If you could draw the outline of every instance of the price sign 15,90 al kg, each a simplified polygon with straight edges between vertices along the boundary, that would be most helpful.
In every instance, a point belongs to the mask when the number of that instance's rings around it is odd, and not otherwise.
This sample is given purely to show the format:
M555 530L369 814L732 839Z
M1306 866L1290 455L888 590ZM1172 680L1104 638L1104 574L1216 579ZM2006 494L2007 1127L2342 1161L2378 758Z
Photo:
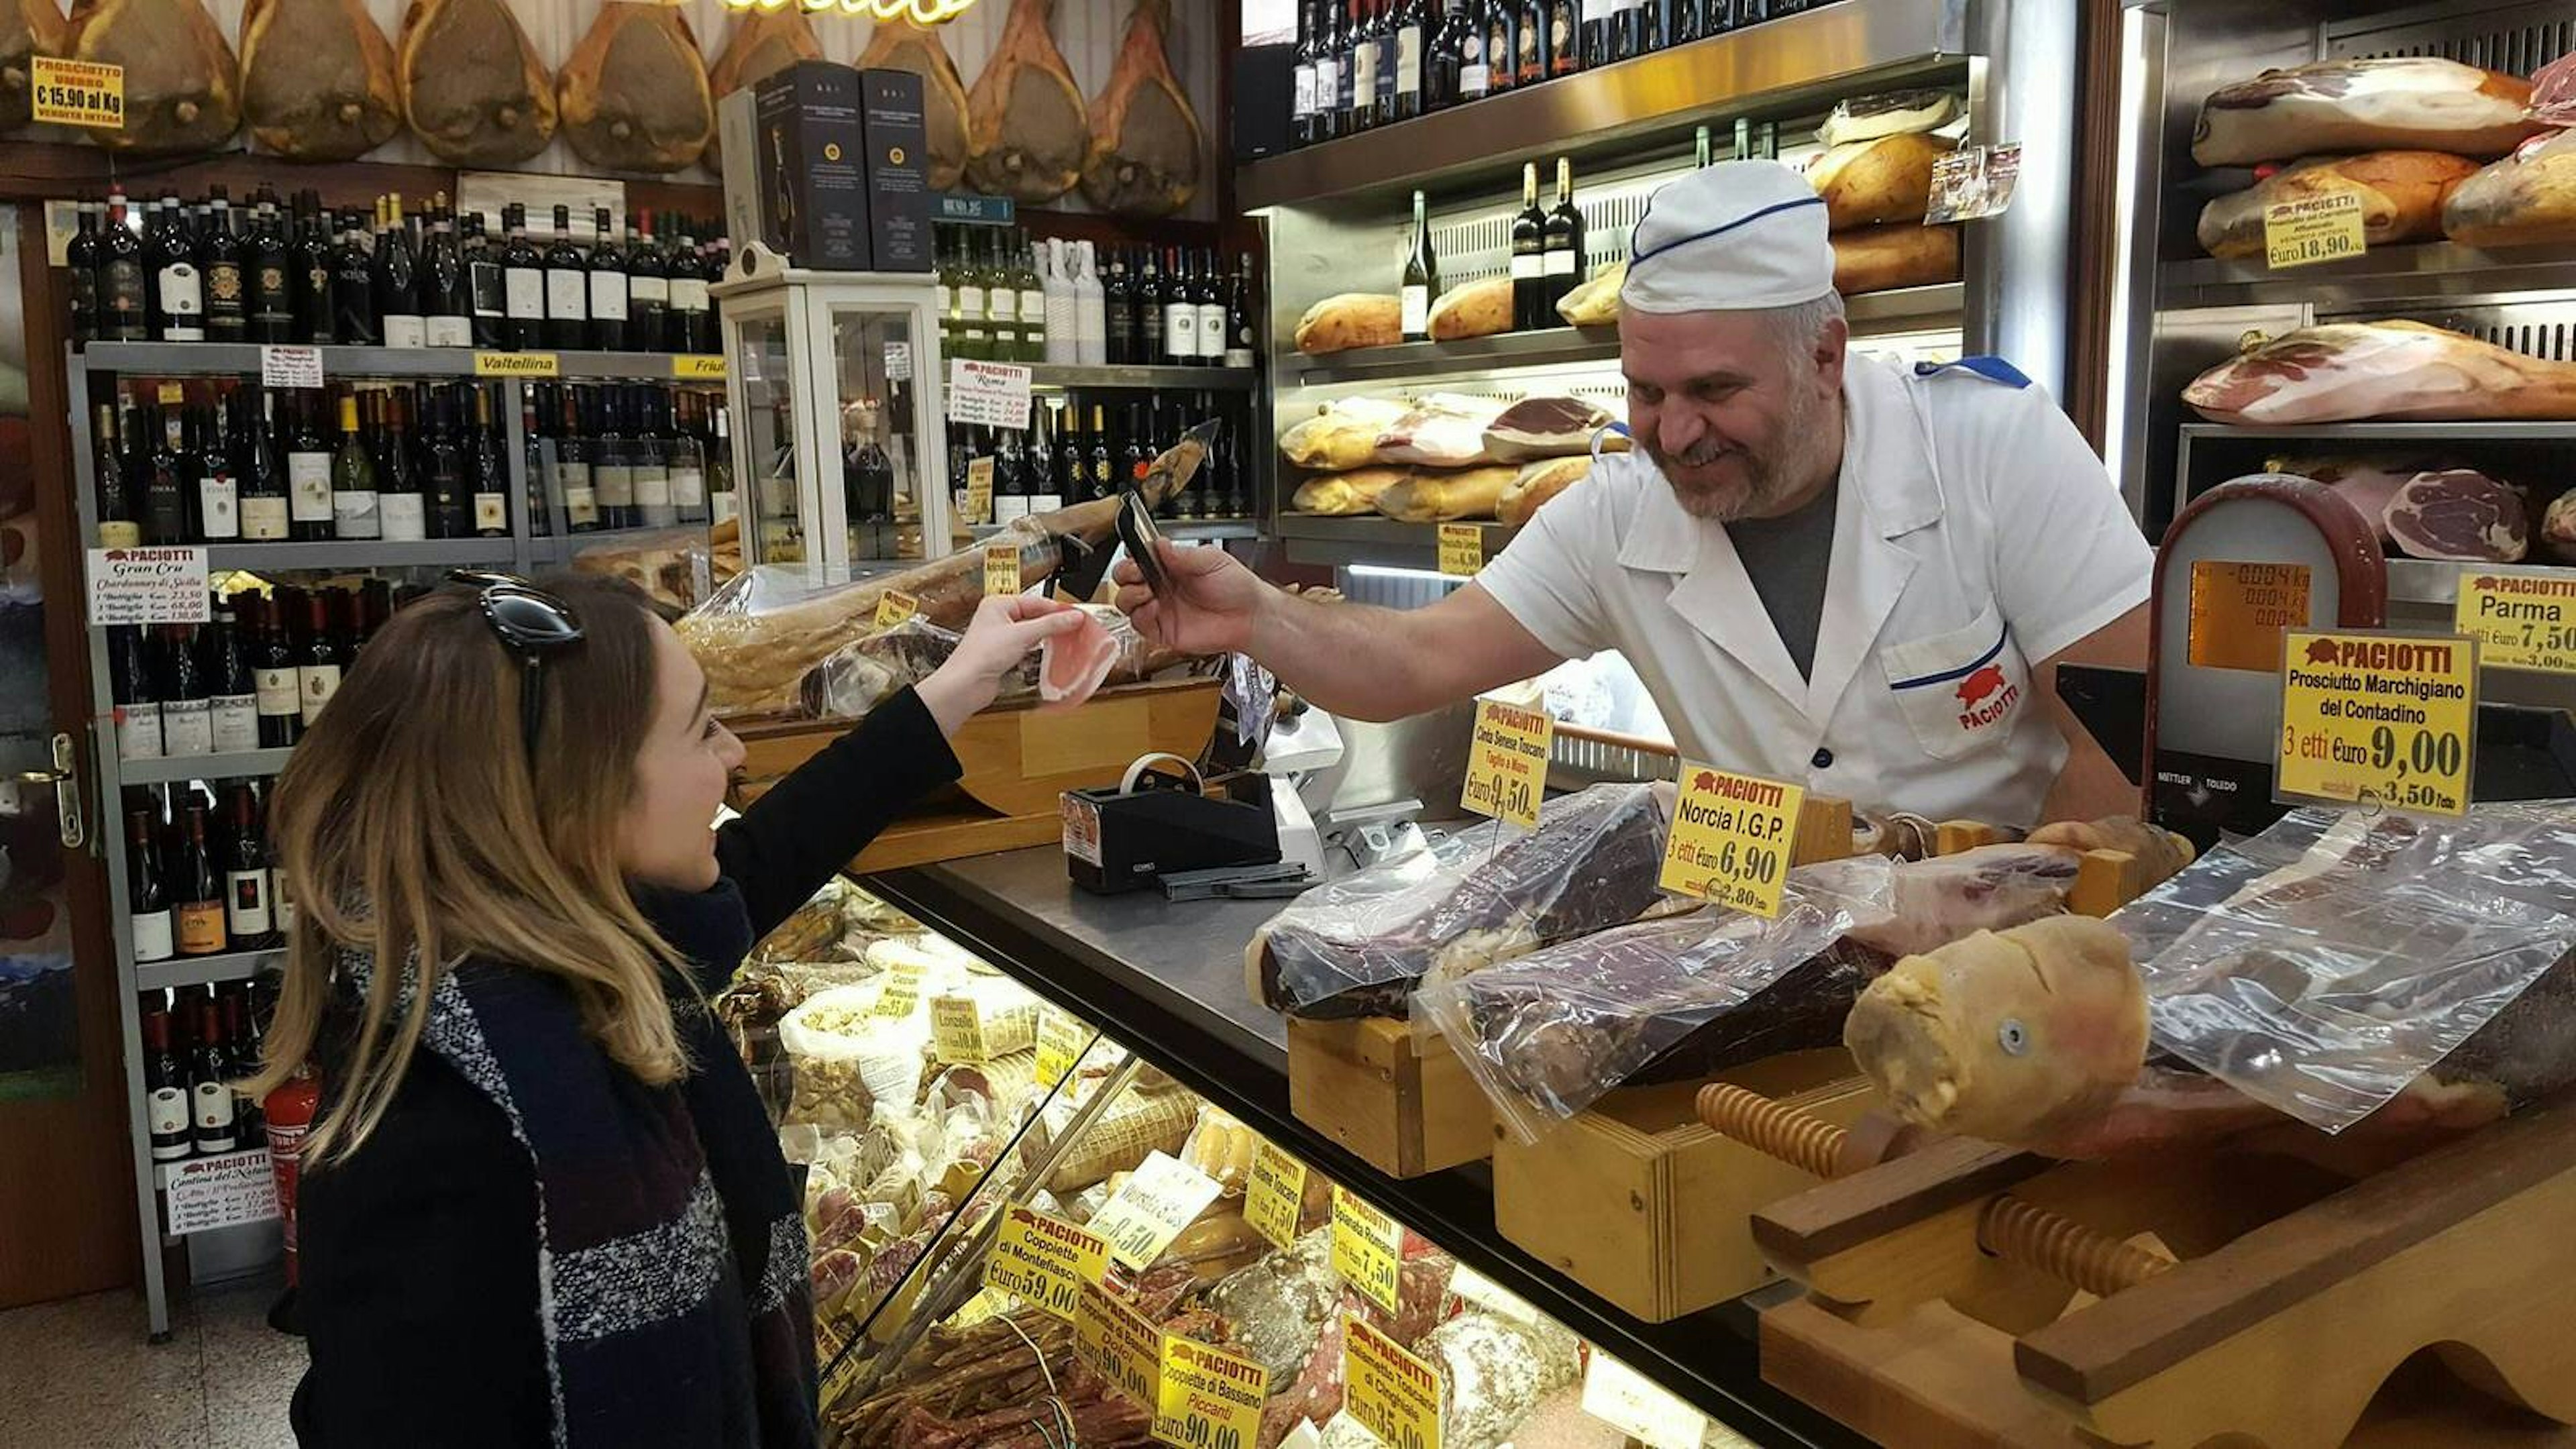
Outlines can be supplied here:
M2282 798L2365 805L2447 815L2463 814L2469 804L2477 693L2477 644L2465 636L2286 632L2275 792Z

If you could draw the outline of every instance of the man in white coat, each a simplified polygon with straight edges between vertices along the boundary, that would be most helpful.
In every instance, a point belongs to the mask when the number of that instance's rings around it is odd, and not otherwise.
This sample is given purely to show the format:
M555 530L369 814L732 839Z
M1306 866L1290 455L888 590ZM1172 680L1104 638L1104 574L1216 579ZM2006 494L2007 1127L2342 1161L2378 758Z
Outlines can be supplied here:
M1168 550L1169 597L1155 598L1123 564L1119 601L1148 636L1193 652L1245 651L1321 708L1366 720L1400 718L1543 672L1563 660L1617 648L1640 675L1687 757L1884 808L2009 825L2136 811L2137 793L2058 701L2054 674L2060 662L2142 663L2152 554L2099 460L2045 393L1994 359L1910 371L1849 353L1823 205L1797 173L1770 161L1714 164L1659 190L1636 227L1619 324L1633 454L1599 453L1590 476L1547 504L1477 579L1426 609L1395 611L1305 601L1271 587L1218 550Z

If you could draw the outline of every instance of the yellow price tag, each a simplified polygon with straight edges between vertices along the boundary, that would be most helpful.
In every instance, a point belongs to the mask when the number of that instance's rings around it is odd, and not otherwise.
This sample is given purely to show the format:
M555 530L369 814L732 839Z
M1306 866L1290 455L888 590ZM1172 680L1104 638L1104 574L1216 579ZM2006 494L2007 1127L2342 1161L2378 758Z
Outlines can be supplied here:
M1442 1388L1437 1370L1356 1315L1346 1315L1344 1349L1347 1411L1390 1449L1440 1449Z
M1478 700L1461 802L1465 808L1523 829L1536 829L1552 751L1553 719L1545 710L1515 707L1488 698Z
M677 379L722 380L727 377L727 362L723 356L708 354L681 354L671 358L671 376Z
M919 604L916 597L898 590L888 589L881 597L874 615L874 627L879 631L895 628L917 615L919 611Z
M967 465L965 519L970 525L992 522L992 496L996 459L986 456L971 459Z
M1163 1334L1139 1313L1096 1281L1086 1280L1079 1286L1074 1317L1076 1358L1119 1393L1151 1411L1159 1406Z
M158 403L163 406L176 406L183 405L185 400L184 386L180 381L166 380L158 384L156 395Z
M918 1009L922 982L922 967L916 962L905 961L894 964L886 974L886 980L872 1011L873 1016L900 1019L909 1017Z
M1391 1314L1400 1313L1402 1227L1390 1216L1336 1184L1330 1262L1333 1271L1356 1290Z
M1295 1241L1301 1221L1307 1173L1306 1166L1265 1140L1258 1144L1245 1188L1244 1219L1255 1231L1281 1249L1289 1248Z
M124 124L124 81L122 65L38 56L32 56L28 81L34 122L100 129L121 130Z
M2187 661L2194 666L2268 672L2278 667L2281 632L2309 623L2310 570L2306 565L2198 559L2191 565Z
M1021 593L1023 586L1020 566L1021 552L1017 541L987 544L984 554L985 595L990 596L1007 596Z
M2576 673L2576 577L2560 571L2500 571L2461 576L2455 604L2455 629L2478 641L2480 661L2485 667L2503 667L2555 673Z
M2285 634L2281 729L2274 787L2279 796L2459 815L2469 804L2476 712L2478 645L2471 637L2290 631Z
M1707 1419L1683 1400L1596 1348L1590 1353L1581 1400L1582 1410L1652 1449L1700 1449L1709 1428Z
M931 1020L934 1057L944 1062L966 1065L982 1065L990 1058L978 1003L970 997L942 995L931 1000Z
M826 1366L818 1391L818 1406L828 1410L837 1404L855 1389L871 1359L867 1353L854 1351L839 1361L838 1366Z
M1008 1209L988 1258L984 1281L988 1287L1010 1294L1055 1317L1069 1321L1074 1319L1082 1285L1103 1283L1108 1261L1108 1244L1095 1233L1045 1214L1017 1206Z
M503 352L479 351L474 354L475 375L479 377L555 377L559 375L559 358L553 352Z
M1804 795L1803 787L1723 771L1685 759L1681 767L1675 813L1660 879L1661 889L1765 917L1777 917Z
M1256 1449L1269 1375L1261 1362L1182 1337L1165 1335L1162 1342L1161 1383L1152 1432L1156 1439L1188 1449Z
M1071 1014L1051 1006L1041 1007L1036 1034L1036 1081L1041 1088L1053 1088L1075 1069L1096 1034L1087 1025Z
M2264 208L2264 228L2267 266L2276 269L2308 265L2363 255L2367 246L2362 198L2356 192L2342 192L2275 203Z
M1438 569L1441 574L1453 576L1472 576L1480 572L1484 562L1483 528L1473 523L1445 523L1438 526Z
M1123 1266L1142 1271L1222 1193L1222 1185L1210 1176L1164 1152L1155 1151L1144 1162L1090 1219L1089 1229L1107 1240L1111 1255Z

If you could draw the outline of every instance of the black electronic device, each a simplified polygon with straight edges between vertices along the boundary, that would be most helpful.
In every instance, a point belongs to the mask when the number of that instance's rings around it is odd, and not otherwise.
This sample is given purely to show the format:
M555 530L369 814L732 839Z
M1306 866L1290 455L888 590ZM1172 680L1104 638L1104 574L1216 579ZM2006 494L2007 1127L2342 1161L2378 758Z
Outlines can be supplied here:
M1269 776L1248 772L1220 782L1217 793L1206 792L1194 767L1172 755L1147 756L1132 765L1119 787L1065 792L1060 805L1069 879L1095 894L1114 894L1153 886L1166 875L1277 863L1281 858Z
M1131 490L1124 495L1115 523L1116 529L1130 557L1134 559L1149 591L1168 606L1173 602L1168 591L1169 579L1158 549L1164 537L1151 516L1151 510L1140 493Z
M1246 46L1234 53L1231 104L1232 157L1239 163L1285 154L1292 146L1294 44Z

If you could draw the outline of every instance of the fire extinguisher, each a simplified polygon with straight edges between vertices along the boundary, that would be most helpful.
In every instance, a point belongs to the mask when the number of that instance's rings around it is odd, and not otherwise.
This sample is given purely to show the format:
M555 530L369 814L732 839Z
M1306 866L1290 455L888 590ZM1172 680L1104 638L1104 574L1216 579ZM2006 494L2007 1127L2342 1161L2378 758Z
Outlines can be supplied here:
M284 1256L289 1296L295 1290L298 1271L297 1234L297 1190L299 1153L318 1108L319 1088L317 1076L308 1066L269 1093L263 1103L266 1133L284 1236Z

